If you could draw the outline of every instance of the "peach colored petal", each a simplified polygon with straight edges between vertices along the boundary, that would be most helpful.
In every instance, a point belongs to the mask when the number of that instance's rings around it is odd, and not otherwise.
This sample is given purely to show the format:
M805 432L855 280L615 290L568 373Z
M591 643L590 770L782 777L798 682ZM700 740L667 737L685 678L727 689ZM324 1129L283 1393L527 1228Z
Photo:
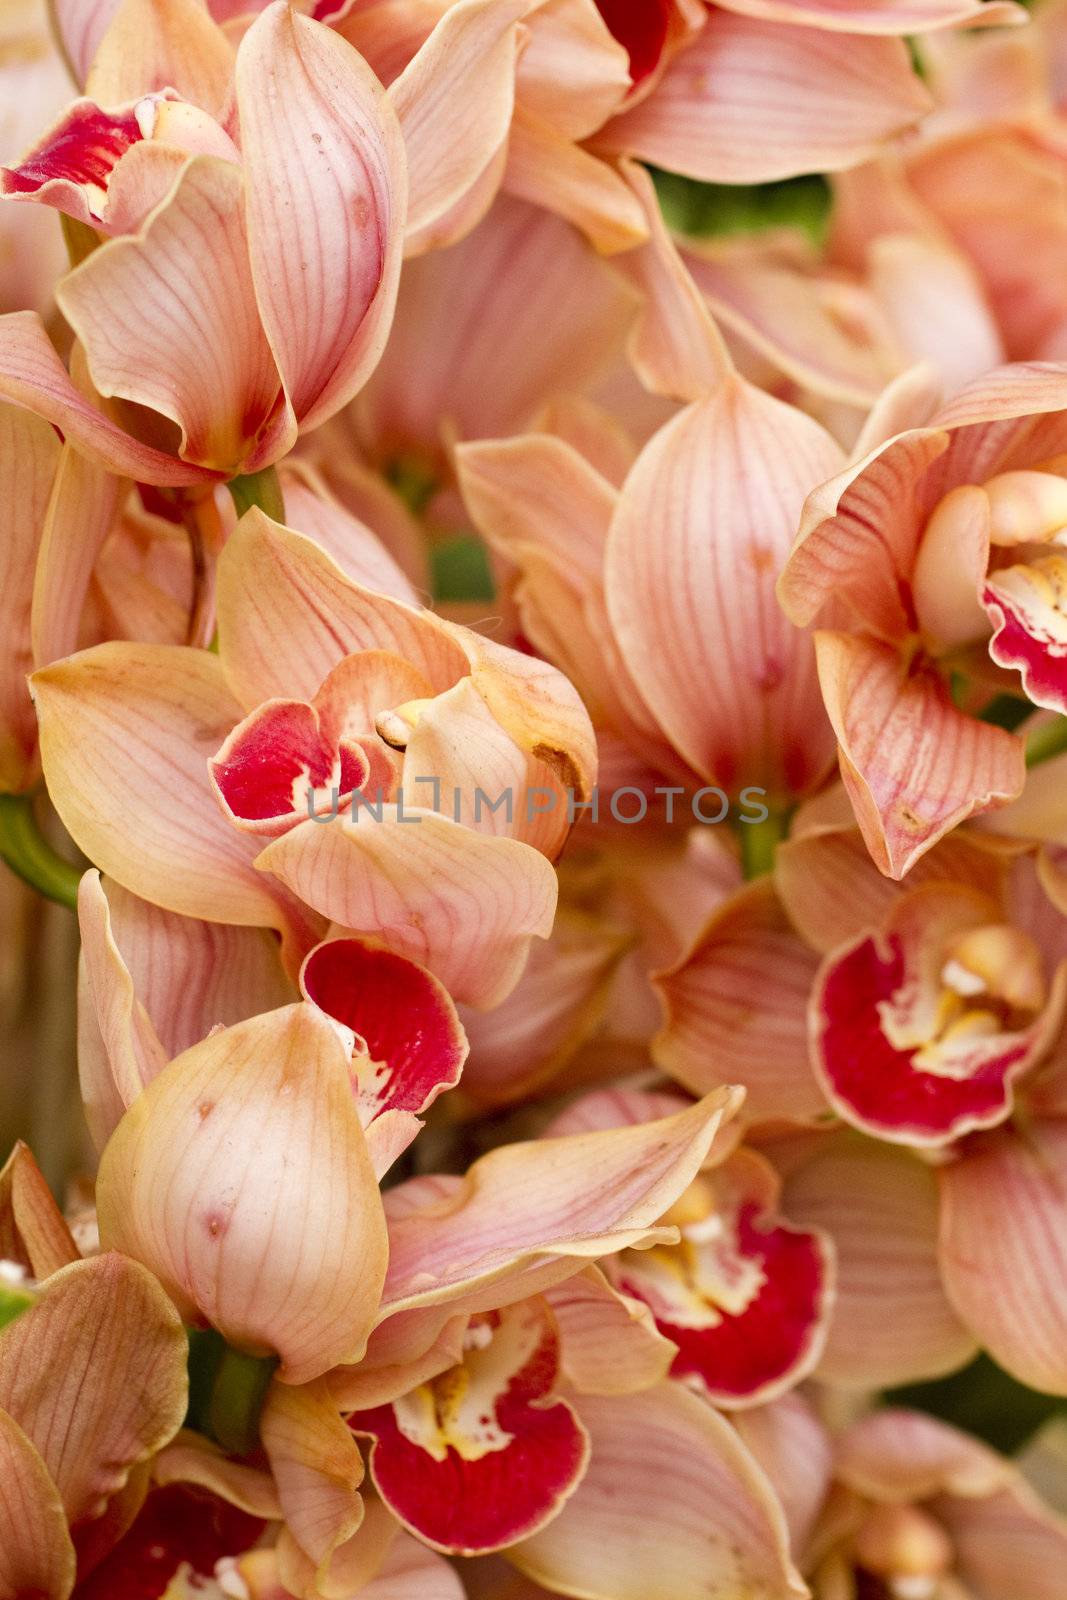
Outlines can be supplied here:
M31 626L34 665L40 668L77 650L82 615L98 557L113 528L127 484L95 460L83 455L68 443L58 457L58 470L43 526L33 590Z
M256 846L230 827L211 792L206 762L241 714L227 688L218 660L208 652L180 647L108 643L46 668L34 675L33 686L41 726L42 756L51 796L73 837L99 867L132 892L178 913L259 926L280 926L279 902L251 865Z
M700 1600L709 1594L735 1592L755 1600L785 1600L808 1593L789 1559L786 1524L767 1479L728 1424L708 1404L669 1381L635 1396L603 1398L576 1396L572 1402L593 1443L591 1464L582 1483L560 1515L540 1533L516 1546L509 1556L521 1570L540 1583L577 1590L589 1600Z
M807 1004L819 963L788 921L769 878L747 886L718 909L693 946L674 968L657 976L654 983L666 1011L666 1022L651 1046L655 1060L675 1079L694 1092L705 1091L717 1082L739 1083L746 1087L745 1118L755 1121L785 1117L803 1121L818 1120L826 1114L826 1099L809 1065L806 1022Z
M908 361L929 360L942 375L949 393L1005 360L1000 334L976 273L963 254L946 244L912 235L884 235L871 242L868 283L887 317L892 334Z
M954 1306L997 1361L1030 1386L1051 1393L1067 1393L1067 1274L1064 1262L1064 1175L1067 1158L1067 1122L1034 1122L1026 1132L998 1131L973 1142L939 1172L942 1202L940 1249L946 1287ZM998 1285L996 1294L989 1293L990 1282Z
M68 1227L29 1148L21 1140L16 1142L0 1173L0 1257L25 1267L35 1279L43 1279L80 1258Z
M351 513L333 493L319 473L304 460L289 457L279 470L287 516L293 526L324 549L347 575L363 586L410 604L418 604L418 596L410 580L373 528Z
M52 11L58 40L79 86L84 84L99 43L107 29L118 6L120 0L54 0Z
M300 16L279 0L264 11L244 36L237 56L236 85L246 177L249 248L260 313L292 409L303 428L311 428L341 408L361 386L381 355L392 316L401 261L407 185L403 140L396 117L371 69L345 40L325 26ZM290 247L297 233L303 242L298 271Z
M667 1377L676 1347L657 1330L650 1311L642 1302L617 1292L596 1266L591 1266L548 1291L545 1297L552 1309L561 1336L563 1377L581 1393L599 1395L624 1395L652 1387Z
M142 1266L111 1252L61 1268L42 1285L32 1307L0 1333L0 1406L15 1417L44 1460L72 1526L99 1517L109 1498L123 1488L129 1472L168 1442L180 1425L187 1405L186 1340L178 1315L158 1284Z
M830 1484L833 1467L833 1440L814 1409L800 1393L794 1392L766 1405L733 1414L731 1419L741 1439L771 1481L788 1522L792 1552L801 1565Z
M521 105L516 108L509 137L505 183L506 190L519 199L542 206L581 229L595 249L606 256L630 249L644 241L647 230L641 206L615 167L562 134L556 126Z
M386 1240L381 1205L349 1081L347 1053L334 1026L317 1009L301 1003L224 1029L175 1059L142 1093L123 1119L103 1154L97 1193L101 1237L151 1264L180 1305L212 1322L231 1342L258 1355L278 1354L282 1382L297 1384L311 1380L338 1362L359 1359L366 1342L385 1268Z
M261 1417L261 1437L273 1474L288 1531L324 1578L334 1551L356 1533L363 1519L363 1502L358 1490L365 1473L357 1441L341 1418L325 1379L297 1387L275 1384L270 1388Z
M103 394L143 404L167 416L181 428L181 457L208 468L237 472L273 414L278 395L278 372L260 324L245 240L243 181L237 166L206 155L189 162L172 196L155 212L138 238L110 240L64 280L58 292L62 309L85 346L94 383Z
M960 1576L981 1595L1025 1593L1029 1600L1058 1600L1067 1548L1067 1521L1044 1505L1020 1479L982 1499L955 1497L939 1505L939 1515L955 1547Z
M1026 21L1023 8L1006 0L997 0L991 5L979 0L903 0L839 0L720 0L724 7L739 14L792 24L804 24L849 34L901 35L962 26L1002 26Z
M177 486L210 480L215 474L192 463L185 463L133 438L87 401L72 382L49 341L40 318L33 312L19 312L0 318L0 396L35 413L58 428L93 457L112 470L156 485Z
M896 649L867 638L824 632L815 636L825 707L838 737L841 772L867 846L879 870L899 880L925 851L965 818L1006 803L1022 790L1024 775L1022 743L1011 734L957 712L942 679L932 669L906 674Z
M75 1583L76 1559L63 1505L43 1459L14 1419L0 1408L0 1480L5 1485L0 1500L0 1594L7 1600L18 1600L21 1595L40 1595L49 1600L67 1600Z
M46 521L52 485L60 455L52 429L40 418L12 406L0 405L0 591L2 598L0 622L0 788L15 792L34 778L36 762L36 717L24 682L31 665L30 608L38 547Z
M201 1434L183 1430L156 1457L152 1464L152 1482L160 1486L180 1483L198 1485L250 1515L273 1521L280 1520L282 1513L276 1488L269 1473L225 1456L221 1449Z
M630 1127L498 1147L473 1165L464 1179L445 1180L444 1192L408 1187L390 1191L390 1265L381 1320L417 1306L449 1306L473 1301L477 1290L487 1305L503 1305L572 1276L579 1262L658 1238L657 1219L686 1188L706 1156L719 1125L735 1108L730 1092L721 1091L672 1116Z
M119 0L105 32L98 37L87 73L86 91L103 104L116 104L168 86L208 111L219 111L230 89L233 67L233 52L205 5L196 0ZM98 1L90 9L100 10Z
M881 1502L907 1502L927 1499L939 1494L973 1498L993 1493L1014 1475L1010 1464L982 1443L931 1415L890 1407L869 1414L847 1429L838 1442L836 1470L839 1478L858 1493Z
M518 87L520 102L536 116L551 123L570 139L582 139L594 133L625 98L631 87L627 50L614 39L593 0L553 0L537 9L530 18L529 39L519 60Z
M702 775L732 792L742 784L762 784L775 799L800 793L823 777L832 755L832 733L821 717L812 645L784 619L774 596L773 578L788 549L806 488L838 461L837 446L810 418L736 379L707 399L687 407L646 446L630 474L612 524L604 570L608 610L620 650L640 668L640 691L678 751Z
M600 141L610 148L707 182L762 182L811 171L834 171L869 158L883 140L913 125L930 105L929 97L913 73L903 43L894 39L858 38L805 27L787 27L715 10L694 42L674 56L651 96L609 124Z
M823 1228L833 1240L837 1256L837 1298L818 1375L834 1385L865 1390L915 1382L939 1376L964 1364L975 1353L975 1340L953 1311L942 1285L937 1253L938 1199L934 1173L911 1154L870 1143L863 1145L846 1139L833 1142L787 1177L783 1204L788 1215L797 1222ZM887 1301L893 1304L894 1316L886 1317Z
M363 807L354 822L342 816L322 826L309 820L269 845L257 859L261 868L274 874L304 902L344 928L375 936L391 949L429 968L457 1000L488 1007L502 1000L519 980L531 937L548 937L556 902L556 876L542 854L519 841L476 833L438 814L418 808L407 801L402 822L397 806L382 805L380 818Z
M431 1308L429 1314L425 1311L401 1313L378 1326L371 1335L366 1358L356 1366L335 1368L328 1376L330 1392L337 1408L345 1413L388 1404L460 1362L464 1352L464 1338L469 1322L468 1316L463 1313L446 1321L426 1349L412 1355L410 1343L411 1330L420 1325L437 1329L441 1320ZM408 1342L402 1337L405 1324L408 1330ZM391 1361L385 1359L389 1353L397 1359Z
M449 7L404 71L389 88L388 97L398 117L408 164L409 196L407 220L408 248L442 248L458 236L439 232L439 225L477 182L507 137L513 109L520 23L536 0L461 0Z

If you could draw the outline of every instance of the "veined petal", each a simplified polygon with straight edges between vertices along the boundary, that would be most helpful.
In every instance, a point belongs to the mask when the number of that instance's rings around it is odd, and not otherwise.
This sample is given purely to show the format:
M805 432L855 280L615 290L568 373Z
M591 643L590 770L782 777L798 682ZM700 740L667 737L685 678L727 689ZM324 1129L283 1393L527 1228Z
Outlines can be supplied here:
M834 1441L810 1403L797 1391L763 1406L735 1414L731 1419L744 1444L770 1479L785 1514L789 1526L791 1550L798 1561L805 1566L804 1557L831 1482L834 1462Z
M646 239L647 227L641 206L616 166L562 134L554 123L539 118L522 105L516 107L508 143L505 182L508 192L522 200L543 206L582 230L596 250L605 256L629 250Z
M457 205L477 181L507 137L513 108L519 33L518 25L537 0L461 0L447 9L423 45L389 89L388 96L397 115L407 157L409 192L407 223L408 250L422 242L438 249L454 240L439 236L434 227Z
M671 1076L693 1092L705 1091L718 1081L743 1084L747 1091L743 1115L750 1121L783 1117L809 1122L825 1114L825 1097L810 1068L805 1019L809 995L818 967L817 959L792 927L768 878L747 886L717 910L694 945L676 966L653 980L666 1012L665 1025L652 1044L653 1057ZM760 995L759 1006L752 1006L752 995Z
M80 1258L79 1252L68 1227L30 1150L22 1141L17 1141L0 1172L0 1258L23 1266L35 1279L44 1279Z
M261 1417L261 1439L273 1473L287 1530L314 1564L319 1578L325 1578L333 1552L356 1533L363 1519L364 1507L358 1490L364 1475L363 1460L351 1433L342 1420L325 1379L295 1387L274 1383L268 1393Z
M105 33L118 6L120 0L55 0L53 12L58 39L71 66L76 83L80 86L84 84L100 41Z
M419 604L418 596L411 581L377 534L348 510L331 492L326 483L308 463L298 458L288 458L279 470L287 514L292 524L326 551L348 576L363 586L412 605Z
M499 1147L474 1164L463 1180L449 1180L446 1194L405 1194L405 1186L390 1192L390 1265L383 1307L384 1317L420 1304L445 1306L492 1286L501 1298L490 1303L500 1305L522 1297L523 1273L540 1266L555 1268L558 1283L578 1270L577 1263L658 1237L657 1220L694 1177L723 1119L732 1113L735 1102L729 1091L721 1091L673 1116L636 1126Z
M827 1382L846 1388L867 1390L927 1380L960 1368L974 1353L975 1340L953 1311L942 1284L937 1255L938 1201L936 1180L930 1168L906 1152L846 1138L834 1140L786 1178L783 1206L795 1221L823 1229L833 1241L837 1262L837 1292L825 1347L817 1371ZM900 1314L889 1319L884 1312L889 1296Z
M1061 555L1053 553L991 572L983 591L983 600L994 623L994 633L989 645L990 656L998 665L1019 670L1025 692L1034 703L1063 713L1067 708L1067 631L1063 610L1067 568Z
M152 1482L161 1487L176 1484L194 1485L224 1498L227 1503L249 1515L269 1520L279 1520L282 1515L277 1490L269 1472L226 1456L222 1449L203 1435L182 1429L152 1462Z
M102 1158L97 1194L101 1236L150 1264L180 1305L213 1323L230 1341L256 1355L278 1354L282 1382L305 1383L339 1362L358 1360L365 1346L385 1269L386 1239L381 1204L348 1078L346 1052L332 1023L303 1003L236 1024L178 1056L143 1092L120 1123Z
M0 1479L5 1487L0 1502L0 1592L7 1596L40 1595L49 1600L66 1600L73 1588L76 1571L76 1559L63 1504L45 1463L26 1434L5 1410L0 1409Z
M217 112L222 108L230 89L233 69L233 50L202 0L120 0L104 33L98 39L87 74L87 92L105 104L113 104L168 87L208 111Z
M373 72L350 45L327 27L295 13L280 0L266 9L247 32L237 54L236 85L246 177L249 248L261 318L293 412L303 428L311 428L340 409L361 386L381 355L393 313L402 254L407 182L403 140L397 118ZM299 262L292 247L300 236Z
M1025 22L1022 7L1007 0L997 0L991 5L980 0L889 0L720 0L725 8L738 14L791 24L804 24L849 34L896 35L919 34L941 28L1006 25Z
M442 1091L456 1086L467 1051L466 1039L454 1005L445 987L417 963L361 940L340 938L318 945L305 959L300 978L303 994L328 1015L352 1030L365 1051L363 1062L356 1060L359 1111L365 1126L384 1113L396 1109L416 1113L424 1111Z
M540 8L531 16L530 36L519 61L518 82L520 101L537 116L553 124L571 139L583 139L596 132L630 92L631 82L627 52L610 31L594 0L555 0L552 5Z
M62 449L43 527L33 589L31 628L34 665L40 667L76 652L82 618L96 563L113 527L128 484L69 443Z
M243 210L244 184L239 168L216 157L200 156L189 162L172 196L153 215L138 238L110 240L64 279L58 291L61 307L84 344L95 386L104 394L147 405L181 427L181 458L230 474L241 467L274 414L279 392L278 372L260 322L248 259Z
M981 723L957 710L941 677L931 668L907 673L897 649L869 638L825 631L816 636L820 681L827 713L837 735L842 777L872 858L883 873L901 879L921 855L965 818L1007 803L1022 791L1024 776L1022 741L1001 729Z
M396 1516L424 1541L445 1552L472 1555L507 1547L553 1518L579 1482L588 1458L588 1439L567 1402L552 1395L559 1376L559 1332L546 1303L537 1297L486 1315L473 1324L461 1363L390 1405L354 1414L348 1423L356 1432L374 1439L369 1464L377 1489Z
M159 1285L143 1267L112 1252L61 1268L40 1287L32 1307L0 1333L0 1406L14 1417L38 1450L61 1497L71 1526L99 1517L109 1498L123 1488L130 1471L167 1443L180 1426L187 1404L186 1339L177 1314Z
M1067 1121L1034 1122L1026 1132L999 1130L963 1147L958 1158L939 1171L942 1204L940 1242L941 1262L946 1288L956 1310L998 1362L1029 1386L1054 1394L1067 1394L1067 1274L1065 1270L1064 1175L1067 1170ZM996 1295L988 1291L992 1282L998 1286Z
M956 1550L959 1574L979 1594L1010 1593L1015 1586L1033 1600L1057 1600L1059 1577L1067 1550L1067 1523L1041 1502L1020 1476L998 1492L980 1499L953 1497L939 1514Z
M37 555L60 453L52 430L44 420L13 406L0 406L0 607L0 788L16 792L34 776L37 737L36 718L24 681L31 666L30 608Z
M913 73L903 43L892 39L849 37L814 28L781 26L716 9L694 41L679 52L668 65L653 94L609 124L599 141L613 149L707 182L762 182L811 171L833 171L856 164L873 154L883 140L914 124L929 107L929 97Z
M730 1425L702 1400L669 1381L643 1393L622 1397L575 1396L571 1403L591 1438L592 1454L586 1476L569 1503L547 1528L509 1552L509 1558L532 1578L555 1589L574 1589L591 1600L702 1600L710 1594L743 1594L753 1600L798 1600L808 1591L789 1560L787 1526L769 1483Z
M390 949L429 968L455 999L487 1007L505 998L520 977L530 938L549 936L558 888L553 870L542 854L517 840L480 835L438 814L406 806L402 822L398 807L382 805L380 818L364 809L356 823L340 816L324 825L309 820L267 846L257 860L262 869L274 874L306 903L342 927L379 938Z
M820 713L813 646L781 615L772 580L787 552L807 487L838 461L838 447L810 418L736 379L707 399L689 406L648 443L628 478L613 521L606 557L605 582L611 624L622 653L641 666L638 682L643 696L674 745L696 771L730 791L742 783L761 784L777 798L801 793L822 778L831 759L832 736ZM675 641L668 652L660 647L664 637Z
M217 658L205 651L178 647L112 643L87 651L34 674L33 686L41 729L42 758L51 796L74 839L96 865L130 891L180 914L256 926L281 926L282 912L266 881L251 867L255 847L228 824L211 791L206 762L241 715L227 687Z
M667 1376L677 1347L657 1329L647 1305L614 1289L600 1268L593 1265L545 1292L560 1332L563 1377L581 1393L606 1395L627 1394L651 1387Z

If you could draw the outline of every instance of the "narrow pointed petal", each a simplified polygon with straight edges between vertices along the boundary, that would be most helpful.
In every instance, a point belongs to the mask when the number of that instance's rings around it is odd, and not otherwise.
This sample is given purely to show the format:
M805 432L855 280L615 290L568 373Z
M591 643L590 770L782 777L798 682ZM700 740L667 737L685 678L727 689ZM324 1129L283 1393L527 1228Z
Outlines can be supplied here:
M20 790L34 775L37 737L35 713L24 681L31 665L30 610L38 548L46 520L52 485L59 461L59 450L52 430L43 419L12 406L0 405L0 607L0 788L8 792Z
M347 42L327 27L299 15L279 1L266 9L245 35L237 56L236 85L248 195L247 206L250 256L263 326L281 373L289 403L302 427L310 428L338 411L359 389L381 355L392 317L401 262L406 202L406 171L403 141L397 118L369 67ZM302 243L299 271L291 246L298 235Z
M261 1418L261 1438L275 1479L286 1528L323 1577L335 1550L355 1534L363 1519L363 1501L358 1491L365 1472L359 1449L342 1419L324 1378L297 1388L277 1383L270 1388Z
M448 9L399 78L390 87L387 95L398 117L407 156L409 195L407 222L408 248L442 247L455 241L453 235L440 233L439 225L475 184L507 137L514 103L519 23L534 4L531 0L463 0Z
M243 211L243 181L239 168L216 157L196 157L185 169L175 191L137 238L111 240L63 280L59 293L61 307L85 346L94 383L101 393L142 404L170 418L182 430L181 456L204 467L232 473L239 469L273 413L278 395L278 372L261 327L248 262Z
M68 1227L29 1148L18 1140L0 1172L0 1258L25 1267L34 1278L43 1279L80 1258L79 1253Z
M220 111L229 92L233 68L233 52L223 32L212 19L207 6L196 0L120 0L106 30L98 40L87 75L87 91L105 104L115 104L167 87L210 112Z
M37 672L32 682L41 726L42 756L51 797L76 842L99 868L136 895L184 915L258 926L279 926L279 906L266 881L251 866L256 847L231 828L211 791L206 762L241 715L227 687L217 658L205 651L175 647L116 643L101 646Z
M666 1022L652 1045L655 1060L675 1079L693 1092L702 1092L722 1081L746 1086L745 1118L754 1121L784 1117L809 1122L825 1114L825 1097L809 1066L806 1020L807 1004L819 963L788 920L769 879L748 885L716 912L693 947L674 968L657 976L654 983L666 1011ZM761 996L758 1008L750 1003L754 992Z
M181 1424L187 1406L186 1339L176 1311L152 1276L134 1261L109 1253L64 1267L40 1288L33 1306L0 1334L0 1407L14 1415L48 1467L72 1526L100 1515L110 1497L122 1489L130 1471L169 1441Z
M513 119L508 146L505 182L508 192L525 201L543 206L581 230L595 249L605 256L629 250L645 240L647 228L642 208L618 169L561 133L556 125L533 115L525 106L518 106Z
M801 793L822 778L832 757L832 735L821 714L813 646L782 615L774 593L773 577L788 551L805 493L838 459L838 447L810 418L740 381L730 381L713 396L686 408L651 440L633 468L614 518L606 558L605 581L609 613L620 648L631 661L641 661L640 691L677 749L697 772L730 791L744 783L762 784L774 798ZM663 637L676 641L669 652L660 648Z
M545 1530L511 1551L511 1558L528 1576L554 1589L576 1589L590 1600L702 1600L710 1594L742 1593L753 1600L797 1600L808 1592L789 1559L787 1527L770 1485L729 1424L700 1399L671 1382L628 1397L575 1397L572 1403L592 1442L592 1456L585 1478L568 1505Z
M724 1117L735 1108L730 1092L722 1091L677 1114L643 1125L500 1147L478 1161L462 1180L453 1180L447 1206L433 1196L401 1213L397 1206L407 1198L403 1188L390 1192L390 1266L383 1307L389 1316L414 1305L446 1305L499 1280L521 1280L521 1271L537 1266L556 1267L559 1282L577 1270L575 1263L657 1236L656 1221L696 1174ZM523 1292L513 1287L499 1305Z
M232 1343L257 1355L278 1354L284 1383L307 1382L339 1362L359 1359L366 1342L385 1268L386 1243L381 1204L348 1079L346 1052L333 1025L305 1003L236 1024L182 1054L149 1085L127 1113L104 1153L97 1189L101 1237L149 1263L181 1306L211 1321Z
M506 1547L550 1521L577 1485L588 1460L588 1441L569 1404L553 1394L559 1375L559 1332L545 1301L537 1297L489 1315L475 1325L482 1337L466 1351L460 1365L393 1404L354 1414L348 1422L356 1432L373 1440L369 1466L379 1493L400 1520L427 1543L445 1552L472 1555Z
M791 24L805 24L850 34L905 35L961 26L1002 26L1026 21L1022 8L1008 0L995 0L991 5L983 0L891 0L723 0L725 8L738 14Z
M68 444L63 448L43 529L33 589L31 628L34 666L44 666L73 653L78 647L83 612L95 568L102 549L112 530L128 485L99 463Z
M1004 730L979 722L955 709L943 679L930 669L906 676L897 650L869 638L826 632L817 635L819 672L827 713L838 737L842 776L873 861L888 876L901 879L924 852L964 819L1007 803L1022 791L1024 778L1023 743Z
M848 37L813 28L787 27L719 11L714 11L695 41L673 58L651 96L610 123L601 141L614 149L703 181L737 183L764 182L810 171L836 171L868 159L883 140L913 125L930 106L929 97L912 72L905 47L898 40Z
M67 1600L75 1584L76 1559L63 1504L42 1458L26 1434L6 1411L0 1408L0 1480L4 1484L0 1502L0 1593L8 1600L18 1600L19 1596L40 1595L49 1600Z
M1026 1132L998 1131L974 1142L939 1172L942 1202L940 1249L945 1284L955 1308L996 1360L1024 1383L1047 1393L1067 1394L1067 1264L1064 1259L1067 1224L1064 1216L1065 1174L1067 1170L1067 1121L1035 1122ZM989 1283L997 1284L997 1293L989 1294Z
M973 1355L976 1341L953 1310L941 1281L937 1252L938 1207L937 1186L933 1172L907 1152L847 1141L835 1141L787 1178L783 1204L788 1215L795 1221L823 1229L833 1241L837 1260L837 1292L826 1344L817 1371L827 1382L846 1388L868 1390L927 1380L957 1369ZM888 1319L884 1311L889 1296L900 1314Z
M467 1051L466 1036L447 991L431 974L411 961L358 939L336 939L317 946L308 956L301 971L301 988L307 999L355 1033L367 1052L366 1078L359 1068L359 1110L365 1125L389 1110L423 1112L441 1092L457 1084Z
M395 806L383 806L381 820L365 811L357 823L340 816L324 825L309 820L266 847L258 859L263 870L273 873L303 901L339 926L379 938L393 951L430 969L455 999L487 1008L505 998L521 975L530 939L550 934L557 892L555 873L543 855L517 840L480 835L442 816L407 805L403 823Z
M181 486L211 480L216 474L191 462L183 462L131 437L85 399L64 369L36 312L19 312L0 318L0 396L37 414L113 471L145 483L163 486Z
M326 484L307 463L297 458L288 458L280 472L286 511L293 525L323 548L351 578L361 585L412 605L418 604L418 596L412 583L378 535L349 511L329 490Z

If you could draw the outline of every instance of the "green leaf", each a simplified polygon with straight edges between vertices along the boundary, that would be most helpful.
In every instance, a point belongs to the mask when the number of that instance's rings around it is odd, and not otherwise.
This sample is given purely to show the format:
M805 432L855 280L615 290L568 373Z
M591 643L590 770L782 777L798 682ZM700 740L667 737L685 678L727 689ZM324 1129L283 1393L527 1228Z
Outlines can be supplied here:
M831 193L827 179L816 173L761 185L732 185L699 183L672 173L653 172L663 215L672 231L693 236L715 237L757 234L778 227L791 226L803 230L817 246L823 244L831 207Z

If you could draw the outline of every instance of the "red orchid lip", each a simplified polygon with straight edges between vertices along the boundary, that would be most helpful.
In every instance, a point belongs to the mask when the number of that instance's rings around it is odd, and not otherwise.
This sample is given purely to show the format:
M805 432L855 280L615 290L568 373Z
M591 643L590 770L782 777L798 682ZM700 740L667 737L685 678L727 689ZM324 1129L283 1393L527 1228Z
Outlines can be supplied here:
M614 37L628 51L631 79L635 86L649 76L659 65L668 36L672 8L671 0L596 0L598 11Z

